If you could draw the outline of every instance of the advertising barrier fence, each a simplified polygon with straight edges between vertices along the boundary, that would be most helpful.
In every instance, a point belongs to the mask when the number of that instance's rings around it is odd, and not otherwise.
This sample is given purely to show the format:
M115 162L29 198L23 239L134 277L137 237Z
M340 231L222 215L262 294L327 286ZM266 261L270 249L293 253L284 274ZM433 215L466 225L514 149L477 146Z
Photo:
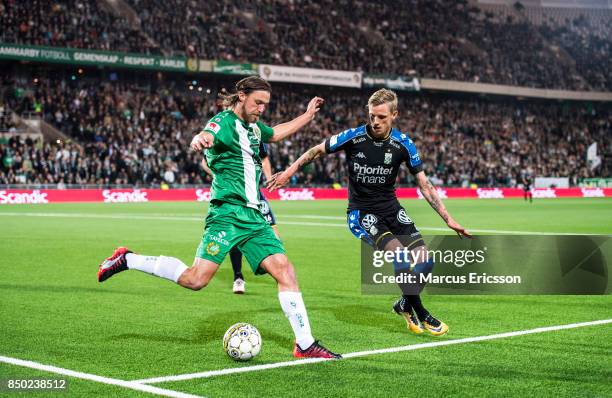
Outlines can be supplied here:
M210 201L210 191L207 187L200 189L172 189L168 190L156 189L75 189L64 190L46 189L29 189L25 190L7 189L0 189L0 205L11 204L33 204L83 202L125 203L157 201ZM348 199L348 189L306 188L287 188L273 192L263 191L267 198L271 200L311 200L334 199ZM451 198L497 199L523 197L523 190L516 188L437 188L439 194L442 199ZM612 197L612 188L547 188L532 190L534 198L557 198ZM423 199L420 191L416 188L398 188L397 193L399 199Z

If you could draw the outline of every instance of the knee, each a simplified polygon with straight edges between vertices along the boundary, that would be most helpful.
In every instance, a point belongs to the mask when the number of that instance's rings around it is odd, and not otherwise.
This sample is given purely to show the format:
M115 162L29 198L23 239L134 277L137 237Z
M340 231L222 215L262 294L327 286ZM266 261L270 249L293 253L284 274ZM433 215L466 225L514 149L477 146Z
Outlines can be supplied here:
M179 284L191 290L198 291L202 289L207 286L208 282L207 278L202 274L195 271L194 267L184 273L179 280Z
M188 287L192 290L194 291L198 291L202 289L207 286L208 283L205 281L199 280L195 280L191 282Z
M268 270L271 274L276 280L280 286L290 289L297 289L297 280L294 267L288 260L284 255L283 257L276 259Z

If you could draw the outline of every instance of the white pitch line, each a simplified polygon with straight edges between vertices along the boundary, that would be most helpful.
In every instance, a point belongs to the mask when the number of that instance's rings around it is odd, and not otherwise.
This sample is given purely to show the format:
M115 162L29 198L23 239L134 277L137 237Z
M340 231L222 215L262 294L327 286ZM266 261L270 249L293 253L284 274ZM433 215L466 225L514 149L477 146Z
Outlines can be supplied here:
M111 214L81 213L36 213L0 212L0 216L21 217L39 217L62 218L114 219L127 220L148 220L171 221L187 221L204 222L204 216L200 217L186 216L158 216L127 214L119 214L115 213ZM474 229L468 228L468 231L475 233L509 234L516 235L599 235L610 236L610 234L601 234L578 232L531 231L511 230L483 229ZM337 219L333 216L299 215L277 215L277 218L283 219L280 225L287 225L310 226L322 227L347 228L346 224L338 224L313 222L291 221L285 221L286 218L293 219L299 218L312 219L332 220ZM439 227L435 227L419 226L418 229L422 231L429 231L452 232L449 228ZM344 220L344 217L337 218Z
M425 343L381 349L343 354L343 360L352 358L422 349L476 342L540 333L583 327L607 324L612 323L612 319L606 319L587 322L553 326L482 336ZM224 369L187 374L158 377L146 379L136 380L133 382L140 383L159 383L175 381L181 381L200 378L204 378L272 369L322 362L333 361L337 361L332 359L312 358L306 359L289 361L267 364Z
M96 382L110 385L114 385L130 389L149 393L162 396L178 398L200 398L200 396L188 394L180 392L138 383L133 381L128 381L105 377L87 373L80 372L26 360L3 356L0 356L0 361L8 364L30 368L67 376Z

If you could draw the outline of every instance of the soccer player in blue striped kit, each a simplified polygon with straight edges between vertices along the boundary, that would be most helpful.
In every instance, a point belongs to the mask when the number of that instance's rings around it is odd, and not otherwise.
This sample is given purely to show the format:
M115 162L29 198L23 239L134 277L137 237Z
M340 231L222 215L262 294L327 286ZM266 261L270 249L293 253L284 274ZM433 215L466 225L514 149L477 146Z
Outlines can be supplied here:
M392 90L382 89L374 93L368 100L369 124L346 130L327 139L322 143L308 150L286 170L273 176L267 187L272 190L283 187L301 167L326 154L344 151L348 162L349 180L349 202L347 219L350 230L357 237L379 250L392 251L408 248L413 255L411 262L395 262L396 274L408 270L419 273L431 272L434 262L425 255L427 249L420 233L397 199L395 191L395 184L400 166L404 162L415 177L419 188L424 198L452 230L460 236L472 237L469 232L453 219L443 204L437 192L423 171L422 161L412 140L406 135L391 126L398 115L398 98ZM405 318L409 331L419 334L426 331L435 336L446 334L449 326L434 316L424 307L419 294L423 285L412 286L400 285L403 295L393 304L393 310Z

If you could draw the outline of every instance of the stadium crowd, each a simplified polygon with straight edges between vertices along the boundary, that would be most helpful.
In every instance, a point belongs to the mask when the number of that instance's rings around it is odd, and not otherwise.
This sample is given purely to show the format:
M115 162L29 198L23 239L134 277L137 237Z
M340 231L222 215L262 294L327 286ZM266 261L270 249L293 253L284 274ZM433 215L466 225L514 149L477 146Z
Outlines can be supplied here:
M18 83L6 88L0 101L16 113L38 112L44 120L70 136L72 140L58 144L36 142L16 137L0 146L0 184L31 183L62 184L131 184L139 186L198 184L211 182L199 166L200 155L187 150L193 134L210 117L221 109L215 92L207 94L184 90L169 83L147 89L132 83L105 83L84 80L77 83L48 81L24 87ZM516 186L522 173L541 176L569 176L573 180L593 176L586 163L586 148L596 141L605 161L595 173L599 176L610 176L612 165L610 134L612 130L612 112L611 108L568 104L564 105L510 101L506 102L469 98L454 98L415 94L401 97L399 128L410 133L425 161L426 171L435 183L450 186ZM273 125L303 113L309 96L322 95L327 101L316 120L302 131L283 143L271 144L269 150L273 166L277 170L284 169L307 149L333 134L365 122L368 92L275 85L271 104L263 120ZM347 184L343 154L325 157L308 166L293 179L294 184L315 185ZM406 169L398 176L401 184L412 182Z
M175 0L127 0L141 22L135 24L105 9L96 0L70 0L63 2L48 0L19 1L2 0L0 4L1 42L102 49L107 50L188 55L200 58L348 70L456 80L575 90L612 90L612 78L609 72L612 56L612 17L594 28L583 17L557 25L535 25L518 9L508 9L502 14L482 10L467 1L419 0L370 2L363 0L286 1L282 0L208 2Z

